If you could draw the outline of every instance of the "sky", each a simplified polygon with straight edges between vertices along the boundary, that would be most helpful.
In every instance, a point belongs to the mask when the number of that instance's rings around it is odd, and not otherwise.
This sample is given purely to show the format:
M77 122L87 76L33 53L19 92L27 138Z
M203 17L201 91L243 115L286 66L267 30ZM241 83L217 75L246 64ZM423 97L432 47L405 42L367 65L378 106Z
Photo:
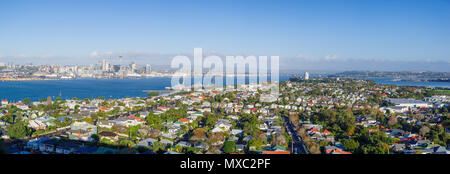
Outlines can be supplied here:
M152 1L124 0L0 0L0 61L14 63L53 64L91 64L105 58L113 62L121 55L125 61L155 65L168 65L174 55L193 55L193 48L203 48L205 54L230 55L280 56L280 69L329 71L358 70L377 70L384 71L409 70L450 71L450 0L300 0L294 1L280 0L276 1L262 0L191 0L158 0Z

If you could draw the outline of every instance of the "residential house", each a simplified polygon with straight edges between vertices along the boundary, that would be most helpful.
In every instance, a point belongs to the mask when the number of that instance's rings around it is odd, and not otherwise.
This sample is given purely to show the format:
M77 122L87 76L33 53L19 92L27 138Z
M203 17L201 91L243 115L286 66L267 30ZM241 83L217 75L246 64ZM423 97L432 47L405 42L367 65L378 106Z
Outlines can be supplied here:
M143 124L143 120L142 122L140 119L136 119L140 117L133 117L135 116L131 117L131 116L129 117L120 117L114 120L111 121L115 122L115 124L127 127L141 125L139 124Z
M103 131L99 133L99 134L103 140L103 138L105 138L110 140L114 142L117 142L119 139L118 134L117 134L113 132L105 131Z
M70 140L71 139L86 141L90 141L94 140L90 137L94 134L97 134L97 127L86 122L75 122L70 125L70 129L68 132Z
M138 144L137 145L137 146L141 146L145 147L146 146L153 146L153 143L157 142L158 140L151 138L145 138L147 139L140 140Z
M97 122L97 126L99 127L111 129L116 123L117 122L106 120L101 120Z
M74 153L76 150L78 146L77 145L70 142L64 142L66 143L61 143L56 146L55 152L58 154L67 154Z
M186 141L182 141L178 142L179 143L175 146L187 147L191 147L191 143L190 143Z

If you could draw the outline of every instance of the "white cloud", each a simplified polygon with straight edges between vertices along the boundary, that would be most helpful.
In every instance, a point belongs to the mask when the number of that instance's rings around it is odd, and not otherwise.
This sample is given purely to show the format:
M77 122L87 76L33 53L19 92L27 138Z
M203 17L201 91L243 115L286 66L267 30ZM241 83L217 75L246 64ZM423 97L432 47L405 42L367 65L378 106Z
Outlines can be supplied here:
M46 59L54 58L56 57L49 53L45 54L42 54L38 56L34 56L28 55L21 53L17 54L11 55L4 55L0 54L1 59L2 58L17 59Z
M337 60L339 57L336 55L327 55L326 57L325 55L325 60L329 61L333 60Z
M90 55L90 57L98 57L98 55L97 51L93 51Z
M298 58L304 58L306 57L302 54L300 53L295 56Z
M113 55L113 52L105 52L104 55Z
M294 59L294 61L297 60L302 62L306 62L316 61L320 60L314 57L308 56L307 56L301 53L300 53L296 55Z
M28 56L22 53L18 54L17 54L11 57L18 58L25 58Z
M119 56L110 51L106 52L102 52L94 51L90 53L89 57L96 58L104 58L116 55L117 56Z
M90 58L95 58L94 61L98 61L102 59L105 59L114 64L119 63L127 63L134 62L138 64L147 64L152 63L150 64L165 65L170 65L171 58L172 58L177 54L166 54L154 53L138 51L119 52L115 52L107 51L109 52L104 52L92 51L89 56ZM119 59L121 55L122 59ZM93 61L92 59L90 60Z
M315 62L332 61L337 60L340 58L336 55L327 55L323 57L319 57L307 56L301 53L300 53L295 56L295 60L303 62Z
M53 58L55 57L51 54L45 54L38 56L38 58Z

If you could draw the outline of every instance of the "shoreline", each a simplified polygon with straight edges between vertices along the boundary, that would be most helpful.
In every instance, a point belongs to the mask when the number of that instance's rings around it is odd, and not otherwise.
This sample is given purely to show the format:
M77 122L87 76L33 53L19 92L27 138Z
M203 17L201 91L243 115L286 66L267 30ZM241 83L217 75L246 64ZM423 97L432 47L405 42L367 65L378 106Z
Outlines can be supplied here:
M19 81L53 81L62 80L60 79L50 79L34 78L0 78L0 81L3 82Z
M74 97L81 98L95 98L101 96L107 99L114 99L125 98L121 96L126 96L128 95L117 95L119 96L109 94L105 95L101 95L97 96L89 95L85 97L83 94L78 95L72 93L72 94L60 96L64 99L69 99ZM20 95L17 95L18 99L11 93L7 94L9 95L4 95L2 99L7 99L11 101L22 101L26 98L30 98L34 101L39 101L39 97L41 98L45 98L48 96L34 96L24 97ZM97 80L111 80L115 81L126 80L134 80L132 79L107 79L85 78L80 78L78 79L71 79L61 80L64 81L89 80L92 80L93 84ZM409 86L420 88L431 88L427 85L420 85L398 84L387 84L383 82L374 82L381 85ZM175 91L168 90L164 88L159 89L146 88L141 90L149 90L168 91L159 94L158 96L164 96L169 95L175 92ZM136 93L130 93L128 96L131 97L146 97L146 92L141 92L140 94ZM44 84L49 84L58 83L60 82L50 82L53 81L60 81L57 79L41 79L33 81L48 81L49 83L45 82ZM435 87L430 87L434 89L439 89L450 90L450 88L445 86L441 87L437 86ZM164 79L168 78L160 77L153 77L149 78L139 78L142 79ZM0 82L6 83L11 82L20 82L20 80L3 81L1 79ZM47 95L53 98L59 97L56 93L52 95ZM282 81L290 80L288 79L280 79L280 83ZM11 88L15 88L12 86L4 89ZM165 85L170 87L170 83ZM82 86L78 89L84 89ZM62 90L63 95L65 90ZM446 83L445 81L440 83ZM367 80L372 80L370 79L364 79ZM156 81L152 83L157 83ZM141 83L143 82L138 82Z
M100 80L111 79L123 80L130 79L143 79L162 78L171 78L174 76L172 75L162 75L160 76L146 76L136 77L116 78L112 77L108 78L104 78L86 77L66 78L33 78L35 77L27 78L0 78L0 81L6 81L4 82L13 81L47 81L66 80L75 80L92 79L96 79ZM237 74L232 76L228 75L214 74L211 76L223 77L221 78L236 77L240 77L244 76L249 77L256 77L259 75L257 74ZM191 78L203 77L205 76L193 75L192 74ZM269 77L270 75L266 76Z

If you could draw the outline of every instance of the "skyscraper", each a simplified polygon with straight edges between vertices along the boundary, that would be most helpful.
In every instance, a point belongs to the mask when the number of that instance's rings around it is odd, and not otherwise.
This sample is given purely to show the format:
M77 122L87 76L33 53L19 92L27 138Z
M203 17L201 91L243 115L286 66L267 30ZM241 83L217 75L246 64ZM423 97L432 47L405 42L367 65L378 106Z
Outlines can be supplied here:
M109 64L104 58L102 61L102 71L109 71L110 67L109 69Z
M136 65L133 61L130 65L130 69L131 73L135 73L136 69Z
M148 64L146 64L145 71L146 74L150 74L151 72L151 66Z
M305 72L304 80L305 78L305 80L309 80L309 73L307 72Z

